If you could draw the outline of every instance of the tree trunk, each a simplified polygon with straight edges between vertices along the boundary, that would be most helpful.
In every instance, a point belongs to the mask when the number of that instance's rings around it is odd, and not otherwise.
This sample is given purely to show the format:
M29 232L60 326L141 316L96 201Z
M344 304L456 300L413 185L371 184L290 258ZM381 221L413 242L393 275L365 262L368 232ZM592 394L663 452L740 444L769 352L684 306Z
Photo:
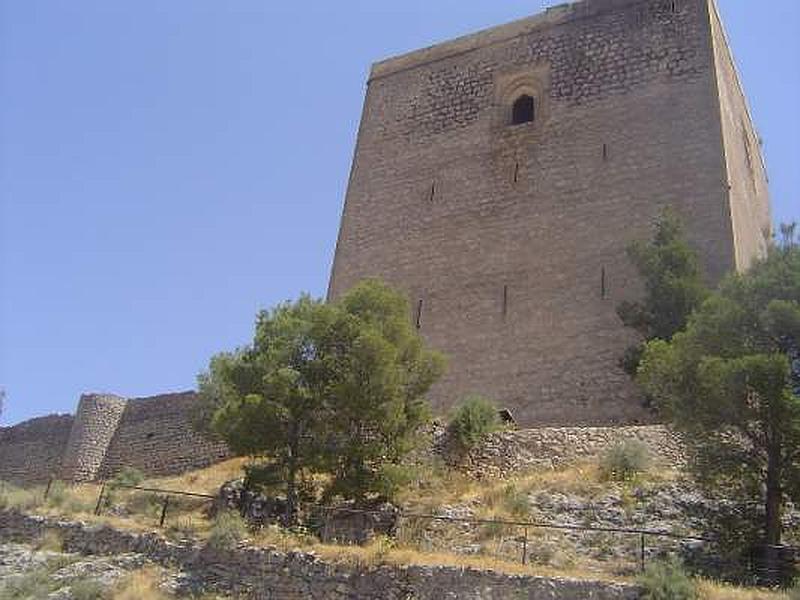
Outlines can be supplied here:
M287 467L287 497L286 520L286 526L292 526L296 524L298 498L296 481L297 475L297 456L299 440L298 428L295 423L291 429L289 443L289 453Z
M765 526L766 544L774 546L780 545L782 534L782 515L783 493L781 480L782 462L782 447L780 433L774 432L768 448L768 458L766 480L766 521Z

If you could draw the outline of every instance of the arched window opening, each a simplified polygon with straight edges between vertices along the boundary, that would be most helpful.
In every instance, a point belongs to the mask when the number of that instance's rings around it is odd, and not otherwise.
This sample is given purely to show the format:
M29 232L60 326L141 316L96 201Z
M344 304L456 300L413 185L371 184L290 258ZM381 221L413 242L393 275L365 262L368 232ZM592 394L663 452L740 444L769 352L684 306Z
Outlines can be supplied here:
M512 124L515 125L526 123L534 121L535 114L534 99L531 95L522 95L514 102L512 112Z

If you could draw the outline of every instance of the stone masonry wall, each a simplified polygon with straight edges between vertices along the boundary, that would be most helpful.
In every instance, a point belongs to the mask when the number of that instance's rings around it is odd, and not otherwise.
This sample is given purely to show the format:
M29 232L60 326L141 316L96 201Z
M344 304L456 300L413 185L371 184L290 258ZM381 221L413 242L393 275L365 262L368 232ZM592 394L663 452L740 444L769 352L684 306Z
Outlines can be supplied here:
M231 454L223 443L208 440L195 432L190 424L190 411L197 397L193 391L132 400L110 395L89 394L82 396L75 416L49 416L24 422L12 427L0 429L0 480L23 484L41 483L51 478L61 478L68 481L85 481L111 478L124 467L133 467L151 476L170 475L205 467L228 458Z
M0 428L0 480L17 483L43 482L58 474L73 424L74 418L70 415L53 415L30 420L12 427Z
M464 465L470 473L478 477L504 477L533 468L548 467L557 467L564 464L602 456L605 451L618 444L630 440L636 440L644 444L652 458L661 465L673 468L684 466L686 459L684 447L678 434L664 426L648 426L606 427L575 427L541 428L525 430L499 432L491 435L469 454Z
M624 251L632 240L649 238L654 219L665 206L680 214L710 282L737 266L736 252L748 257L755 250L733 237L709 0L586 0L533 17L376 64L370 78L329 287L329 297L336 298L364 277L379 277L409 294L411 317L428 343L450 355L449 370L430 395L440 414L471 393L480 393L511 409L521 426L630 424L648 422L637 391L617 363L625 348L637 338L618 321L616 305L641 295L640 282ZM535 98L536 119L532 122L511 126L511 105L523 92ZM748 225L752 216L743 212L737 231Z
M121 419L126 403L125 399L113 395L87 394L81 396L67 447L63 459L62 478L71 481L89 481L95 479L111 440Z
M730 187L730 211L736 251L736 264L739 269L747 269L755 258L765 256L772 229L767 176L761 150L761 141L752 119L715 2L712 2L711 18L716 80L720 101L720 116L727 172L727 183Z
M151 475L171 475L205 467L230 457L230 453L224 443L209 441L193 430L190 421L190 409L198 397L193 391L131 400L127 404L97 474L100 479L110 478L124 467L132 467Z
M153 533L140 534L73 522L67 522L0 511L0 540L32 541L48 531L58 532L67 551L102 555L132 553L143 554L155 562L187 571L211 589L263 600L405 600L409 598L424 600L460 599L465 600L633 600L640 597L640 590L631 585L526 575L509 575L491 571L452 567L395 566L359 567L332 564L307 553L295 552L285 553L270 549L241 546L234 551L217 551L188 542L176 545Z

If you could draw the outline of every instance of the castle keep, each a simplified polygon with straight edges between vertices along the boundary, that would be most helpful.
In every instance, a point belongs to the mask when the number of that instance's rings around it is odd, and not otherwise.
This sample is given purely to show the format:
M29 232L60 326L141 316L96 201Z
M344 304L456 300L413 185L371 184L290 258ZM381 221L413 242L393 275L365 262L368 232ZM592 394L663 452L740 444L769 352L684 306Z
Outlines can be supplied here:
M364 277L379 277L409 293L412 319L428 342L450 356L450 370L430 394L437 409L443 412L470 393L481 393L512 409L520 424L606 424L647 419L634 387L617 362L634 337L621 324L614 309L622 300L638 298L642 288L624 250L632 240L648 238L655 218L664 207L671 207L682 219L711 284L763 254L771 231L767 183L758 140L714 0L588 0L551 9L543 14L374 64L370 76L329 288L333 299Z

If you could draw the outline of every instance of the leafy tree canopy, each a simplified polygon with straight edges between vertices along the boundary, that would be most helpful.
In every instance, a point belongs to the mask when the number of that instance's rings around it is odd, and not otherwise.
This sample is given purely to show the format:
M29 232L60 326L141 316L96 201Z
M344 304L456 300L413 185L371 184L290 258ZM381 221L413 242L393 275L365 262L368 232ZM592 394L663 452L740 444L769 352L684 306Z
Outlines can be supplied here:
M686 242L680 221L674 213L666 209L657 219L653 238L648 242L635 241L628 248L628 255L642 278L645 292L642 300L637 302L622 302L617 309L618 314L625 325L634 329L646 340L657 339L670 340L675 333L685 327L689 316L707 297L708 291L704 284L696 254ZM636 345L628 350L622 362L624 368L631 374L635 373L643 349L643 345Z
M800 247L790 244L771 249L767 258L759 262L747 273L731 275L722 283L718 292L709 297L690 319L686 331L673 335L671 342L661 338L647 344L637 378L649 395L653 397L660 412L685 433L693 455L692 467L704 483L745 499L761 503L765 514L762 533L767 544L779 544L781 537L781 511L787 497L800 501L800 398L797 392L800 339Z
M375 279L360 283L335 303L325 303L307 296L258 314L253 344L234 352L217 355L212 359L208 371L199 376L202 404L198 421L226 441L236 453L264 457L269 478L286 486L290 513L296 510L303 482L311 472L330 475L326 495L363 500L371 494L391 492L397 464L412 447L416 432L429 413L423 396L444 370L444 359L439 353L426 349L410 322L408 303L403 296Z

